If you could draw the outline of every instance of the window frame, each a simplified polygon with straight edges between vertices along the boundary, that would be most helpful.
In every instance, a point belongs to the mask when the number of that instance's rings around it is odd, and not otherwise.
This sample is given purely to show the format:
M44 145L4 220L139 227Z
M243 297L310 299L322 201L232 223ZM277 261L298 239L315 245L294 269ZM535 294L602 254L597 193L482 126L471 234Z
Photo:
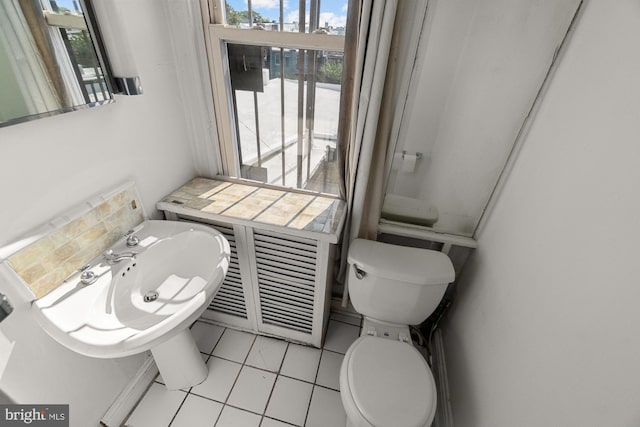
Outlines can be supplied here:
M257 29L240 29L220 24L209 24L206 28L208 39L208 54L210 74L212 87L221 161L224 175L241 179L239 156L237 145L238 137L236 133L233 101L226 45L228 43L263 46L290 49L320 50L344 52L345 36L314 33L268 31Z

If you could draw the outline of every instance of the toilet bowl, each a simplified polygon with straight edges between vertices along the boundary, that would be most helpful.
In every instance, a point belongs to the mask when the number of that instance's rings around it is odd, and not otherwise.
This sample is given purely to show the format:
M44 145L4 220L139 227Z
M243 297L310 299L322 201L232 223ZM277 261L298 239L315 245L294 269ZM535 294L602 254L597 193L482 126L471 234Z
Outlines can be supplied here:
M340 393L347 417L347 427L417 427L430 426L435 416L437 401L436 385L429 366L420 352L413 346L408 325L421 323L434 311L444 294L449 283L454 280L455 274L451 261L444 253L430 250L402 247L378 242L356 239L351 244L348 259L349 264L348 285L352 303L355 309L365 317L360 337L348 348L342 363L340 373Z
M428 365L423 357L411 343L379 337L364 336L357 339L346 353L340 370L340 393L348 420L347 427L421 427L430 425L435 415L437 398L435 383Z

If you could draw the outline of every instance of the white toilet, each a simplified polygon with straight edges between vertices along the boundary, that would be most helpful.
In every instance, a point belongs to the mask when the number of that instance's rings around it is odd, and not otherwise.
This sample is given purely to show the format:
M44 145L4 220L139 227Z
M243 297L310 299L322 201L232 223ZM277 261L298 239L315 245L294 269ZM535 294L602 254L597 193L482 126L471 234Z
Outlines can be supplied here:
M350 298L355 309L364 316L363 329L360 337L349 347L342 363L340 374L340 393L347 417L347 427L417 427L430 426L435 415L437 401L435 383L427 362L411 341L409 326L419 324L432 314L440 302L448 285L455 277L453 266L447 255L436 251L398 246L356 238L350 247L348 259L349 264L348 281Z

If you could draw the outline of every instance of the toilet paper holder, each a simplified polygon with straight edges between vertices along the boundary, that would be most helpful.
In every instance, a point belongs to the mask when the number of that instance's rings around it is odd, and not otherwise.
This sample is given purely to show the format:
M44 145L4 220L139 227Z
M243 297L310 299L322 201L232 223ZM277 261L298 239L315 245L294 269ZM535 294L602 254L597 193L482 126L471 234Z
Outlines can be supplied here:
M421 159L423 156L424 155L420 152L416 152L415 155L416 159ZM403 150L402 153L402 159L404 160L405 155L410 154L405 150Z

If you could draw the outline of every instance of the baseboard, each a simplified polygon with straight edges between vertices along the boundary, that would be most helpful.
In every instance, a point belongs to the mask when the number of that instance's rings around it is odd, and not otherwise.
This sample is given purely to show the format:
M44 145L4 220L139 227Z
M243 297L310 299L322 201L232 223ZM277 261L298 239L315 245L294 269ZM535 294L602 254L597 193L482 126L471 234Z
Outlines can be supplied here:
M438 401L435 418L432 427L453 427L453 418L450 400L448 380L442 333L440 329L436 329L432 336L431 346L432 350L432 369L438 393Z
M106 427L117 427L122 426L127 417L144 394L158 373L158 370L152 356L149 354L142 365L128 384L117 397L101 419L100 425Z

